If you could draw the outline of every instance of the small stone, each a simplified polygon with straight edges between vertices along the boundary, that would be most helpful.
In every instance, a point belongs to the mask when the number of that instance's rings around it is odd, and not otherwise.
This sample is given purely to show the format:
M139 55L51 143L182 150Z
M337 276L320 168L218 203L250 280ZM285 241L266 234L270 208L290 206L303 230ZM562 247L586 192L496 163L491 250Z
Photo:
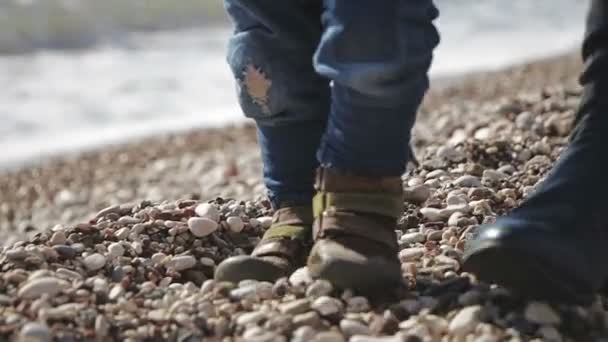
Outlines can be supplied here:
M197 205L195 209L195 213L200 217L209 219L217 223L220 221L220 214L216 207L213 205L209 203L204 203Z
M69 287L70 285L67 281L52 277L41 277L29 281L19 289L18 294L20 298L28 299L32 299L37 298L46 293L49 297L55 296L63 290Z
M228 217L226 221L228 225L230 230L235 233L239 233L243 230L244 226L244 224L241 218L239 217L231 216L233 217Z
M310 310L311 304L309 300L305 298L300 299L280 304L277 309L283 314L287 314L294 315L306 312Z
M508 178L508 175L496 170L486 169L488 170L484 170L482 178L491 181L499 181Z
M167 320L168 319L168 315L166 309L160 308L162 309L157 309L149 311L148 314L148 319L157 322L163 322Z
M432 222L437 221L441 221L442 219L441 213L440 209L430 207L420 208L420 212L427 220Z
M323 331L316 334L314 341L317 342L344 342L345 340L344 336L338 332L334 331Z
M409 202L415 204L420 204L425 202L431 195L431 190L429 186L422 184L408 188L404 189L403 198L405 202Z
M449 325L448 329L450 333L456 336L463 337L473 331L475 327L479 322L479 317L482 307L478 305L464 308L454 316Z
M290 342L307 342L312 341L316 334L317 334L316 330L309 326L301 326L294 331L291 339Z
M516 119L515 120L516 127L521 129L524 130L530 130L532 127L534 123L534 118L533 114L527 111L524 111L517 115Z
M347 307L347 312L355 313L359 313L368 311L370 310L370 306L369 302L367 298L362 296L355 296L350 298L349 297L346 301Z
M265 319L266 319L266 314L262 312L248 312L241 315L237 318L236 323L239 325L243 325L243 326L251 324L257 324L261 321Z
M419 260L425 253L427 248L421 247L418 248L408 248L404 249L399 252L399 257L402 263L403 262L407 262Z
M309 272L308 267L302 267L293 272L291 276L289 278L289 283L293 286L306 286L312 283L313 280Z
M538 335L542 336L545 341L556 342L560 342L564 339L563 338L559 331L553 326L549 325L546 325L541 327L538 331Z
M458 150L453 147L449 146L441 146L441 147L437 149L436 155L437 157L448 161L455 162L459 162L465 159L465 155L462 151Z
M264 217L258 217L257 219L260 225L263 229L267 229L272 225L273 219L272 217L268 216Z
M50 245L54 246L57 245L64 245L67 239L65 232L62 230L59 231L56 231L51 237L49 241Z
M349 319L342 319L340 322L340 328L345 335L349 337L356 335L371 335L371 331L368 326L358 321Z
M561 323L561 319L559 315L554 311L552 307L545 303L539 302L530 302L527 306L524 312L524 317L530 322L541 325L557 325Z
M458 186L465 187L479 187L482 185L480 180L476 177L471 175L463 175L454 181L454 184Z
M102 339L108 335L109 328L109 324L107 320L104 315L99 315L96 317L95 324L95 334L98 339Z
M416 335L409 332L408 333L407 337L403 336L399 333L392 336L374 336L358 335L352 336L349 340L349 342L398 342L409 341L407 342L423 341Z
M106 262L106 257L103 255L98 253L94 253L84 258L83 263L87 269L91 271L95 271L99 270L105 266Z
M194 256L188 255L183 255L181 256L176 256L171 258L171 260L166 263L165 266L179 272L185 270L193 268L196 264L196 259Z
M108 247L108 256L111 258L116 258L124 255L125 250L121 243L111 243Z
M312 298L316 298L329 295L333 290L333 285L328 281L323 279L319 279L314 281L311 285L309 285L306 292L306 296Z
M51 332L49 328L46 324L35 322L29 322L24 324L20 331L18 341L29 342L51 342L53 338Z
M426 241L426 236L423 234L419 232L415 232L413 233L408 233L403 235L400 239L400 243L404 245L409 245L417 243L422 243Z
M339 300L335 298L327 296L323 296L318 298L312 303L311 308L316 311L322 316L330 316L334 315L341 314L343 310L343 303Z
M112 288L108 294L108 298L112 301L115 301L125 293L125 290L123 286L119 284L115 284Z
M123 227L115 232L114 234L118 240L126 240L129 235L131 231L130 228L126 227Z
M218 227L218 223L208 218L202 217L191 217L188 221L188 226L191 233L196 237L203 237L207 236L216 231Z

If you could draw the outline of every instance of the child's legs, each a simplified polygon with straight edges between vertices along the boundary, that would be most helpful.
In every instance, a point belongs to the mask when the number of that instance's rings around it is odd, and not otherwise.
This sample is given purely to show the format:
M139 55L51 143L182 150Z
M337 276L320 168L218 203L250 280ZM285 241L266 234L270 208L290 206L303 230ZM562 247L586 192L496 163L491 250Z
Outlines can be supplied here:
M415 121L415 114L428 87L427 72L431 64L433 48L439 43L439 36L432 23L438 13L431 0L383 0L370 5L369 0L325 0L323 19L324 32L314 60L316 72L333 80L331 108L328 125L318 155L322 165L363 176L397 176L403 174L408 158L408 146L411 128Z
M318 164L315 155L322 134L325 129L329 107L329 86L327 80L315 73L312 64L312 57L317 46L321 35L320 17L322 9L321 0L298 1L256 0L225 0L227 10L235 25L235 33L229 42L228 61L236 78L240 104L246 116L256 120L264 167L264 178L274 207L310 204L313 192L314 171Z

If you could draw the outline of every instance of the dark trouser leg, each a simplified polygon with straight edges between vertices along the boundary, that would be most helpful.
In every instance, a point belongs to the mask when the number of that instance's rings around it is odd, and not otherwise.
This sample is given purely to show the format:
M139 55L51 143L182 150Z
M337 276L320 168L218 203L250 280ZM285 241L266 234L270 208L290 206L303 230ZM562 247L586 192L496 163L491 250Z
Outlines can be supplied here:
M351 288L371 294L390 293L401 280L400 264L397 255L398 248L395 233L396 219L403 214L402 183L400 177L407 163L410 132L419 105L428 86L427 72L431 62L433 49L440 40L432 22L438 13L430 0L384 0L371 3L367 0L326 0L323 18L324 32L315 56L315 70L333 81L329 122L318 155L322 167L318 173L314 203L315 220L314 229L315 244L307 262L312 276L328 279L341 288Z
M384 0L371 5L366 0L326 0L323 18L324 32L315 57L315 70L333 81L331 110L328 125L318 154L321 164L350 173L365 176L400 176L404 171L408 158L410 131L415 121L416 112L428 87L427 73L431 63L433 49L438 44L439 36L431 21L439 15L431 0L414 1Z
M327 80L313 72L312 57L321 35L320 17L322 8L321 0L276 1L272 0L226 0L226 8L235 25L235 32L229 43L228 61L236 78L240 104L245 115L256 120L264 167L264 179L274 208L295 205L310 204L313 193L314 170L318 164L315 155L322 133L325 129L329 104L329 85Z
M498 219L496 223L481 227L465 247L464 268L484 280L504 285L528 297L559 301L589 302L608 276L608 268L598 265L608 258L608 227L604 218L608 207L608 184L605 180L608 169L608 154L606 150L606 136L608 132L608 104L606 83L608 79L608 8L603 0L594 0L590 11L583 48L585 68L581 81L585 89L570 143L539 188L518 208L508 215Z

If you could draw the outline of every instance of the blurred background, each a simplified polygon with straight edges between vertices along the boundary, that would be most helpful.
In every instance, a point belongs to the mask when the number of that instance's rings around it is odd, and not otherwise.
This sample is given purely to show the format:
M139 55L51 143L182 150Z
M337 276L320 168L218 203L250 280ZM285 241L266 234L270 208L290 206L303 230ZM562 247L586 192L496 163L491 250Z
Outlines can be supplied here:
M0 5L0 158L0 168L9 168L41 160L51 155L130 140L140 137L200 127L208 127L243 121L234 96L232 79L224 60L224 50L231 28L219 0L1 0ZM589 1L576 0L488 0L484 1L436 0L442 15L437 23L443 38L432 69L432 78L452 76L468 72L498 68L522 61L550 56L577 49L583 32L585 11Z

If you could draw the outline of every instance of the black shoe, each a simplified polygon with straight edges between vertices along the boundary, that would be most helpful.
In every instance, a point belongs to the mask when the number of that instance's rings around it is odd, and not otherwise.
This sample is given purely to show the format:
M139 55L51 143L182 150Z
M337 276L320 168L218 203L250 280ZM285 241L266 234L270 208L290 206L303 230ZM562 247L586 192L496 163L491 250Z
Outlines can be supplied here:
M521 206L505 217L499 218L495 224L482 226L466 244L463 265L463 269L477 275L480 280L500 284L528 298L552 301L589 303L608 278L608 268L605 264L608 257L608 86L608 54L608 7L604 1L593 0L583 46L583 57L586 63L581 82L585 87L570 145L539 188Z

